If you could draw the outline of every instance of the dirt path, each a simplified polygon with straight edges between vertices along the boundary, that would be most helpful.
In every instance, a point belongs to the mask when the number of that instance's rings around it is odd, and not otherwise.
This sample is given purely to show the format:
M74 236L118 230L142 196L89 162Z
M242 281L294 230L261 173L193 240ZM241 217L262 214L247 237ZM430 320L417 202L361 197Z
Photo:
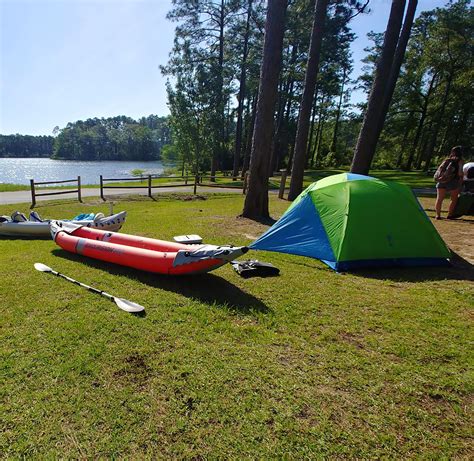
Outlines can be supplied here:
M465 216L455 220L449 220L445 219L439 220L434 219L435 215L434 206L435 200L431 198L421 198L420 201L440 234L451 249L470 263L474 265L474 217L470 216ZM443 216L447 216L447 210L450 202L446 199L443 204Z

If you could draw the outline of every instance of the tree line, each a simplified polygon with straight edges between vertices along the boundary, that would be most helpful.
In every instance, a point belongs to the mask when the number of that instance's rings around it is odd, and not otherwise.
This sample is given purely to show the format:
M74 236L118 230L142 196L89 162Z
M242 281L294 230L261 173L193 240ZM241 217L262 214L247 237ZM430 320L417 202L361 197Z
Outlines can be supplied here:
M304 168L312 167L334 167L350 165L353 171L367 173L370 167L426 168L451 145L468 142L472 137L472 40L473 10L467 0L449 2L446 7L424 12L414 21L418 1L393 0L384 35L371 33L375 46L367 51L367 72L356 81L350 81L353 61L350 51L351 42L356 38L350 27L354 17L367 12L370 2L322 0L274 0L268 3L257 0L175 0L167 18L177 23L174 45L169 61L161 70L171 78L167 88L173 134L173 152L182 164L192 169L210 169L212 175L218 169L233 169L234 177L250 168L252 181L266 177L283 168L291 173L290 200L301 191ZM369 100L357 108L349 104L353 88L364 88ZM255 208L255 215L267 215L264 188L260 194L263 202ZM261 201L250 193L249 204Z
M0 157L15 157L20 158L43 157L51 157L53 150L54 136L39 136L27 135L13 134L11 135L0 135Z
M59 130L55 139L53 151L53 158L81 160L119 160L142 161L156 160L160 158L162 147L170 143L170 131L167 118L154 115L141 118L137 121L129 117L121 116L106 118L94 118L67 124L65 128Z
M474 136L474 124L472 107L474 88L472 84L474 47L474 13L467 0L449 3L446 7L422 12L414 22L397 83L379 142L378 157L381 164L405 170L420 169L428 170L455 145L469 146ZM368 49L366 72L360 78L361 85L368 93L373 80L372 65L378 58L383 37L382 34L370 34L374 45Z
M63 129L56 127L53 132L55 136L44 136L4 135L0 136L0 156L7 157L49 157L57 159L76 160L116 160L147 161L160 159L163 147L170 144L171 138L168 117L161 117L153 115L136 120L125 116L105 118L95 118L68 123Z
M163 74L171 77L167 87L175 151L181 162L198 169L210 169L213 175L217 169L233 170L235 175L249 166L253 128L256 116L266 18L266 2L259 0L175 0L167 18L178 23L169 62L162 69ZM349 0L342 2L327 2L328 15L323 7L324 31L319 47L320 64L310 101L311 123L306 150L308 166L324 166L335 163L347 162L351 146L357 134L353 124L354 114L349 113L348 102L351 90L349 76L352 69L350 46L355 37L348 26L354 17L366 10L368 2ZM282 44L283 50L281 71L278 80L278 94L274 117L273 137L271 151L271 170L290 168L292 163L299 105L305 86L304 80L313 20L314 0L296 0L291 2L287 12ZM336 126L330 123L338 117Z

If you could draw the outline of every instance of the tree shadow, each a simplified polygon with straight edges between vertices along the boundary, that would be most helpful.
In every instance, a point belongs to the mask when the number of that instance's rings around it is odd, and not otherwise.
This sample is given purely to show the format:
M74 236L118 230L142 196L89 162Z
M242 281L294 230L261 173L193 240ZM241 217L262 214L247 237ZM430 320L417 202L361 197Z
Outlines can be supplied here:
M464 222L472 224L474 224L474 220L472 215L461 215L462 216L458 216L451 220L447 220L446 216L442 218L442 221L460 222ZM429 208L425 208L425 210L428 214L428 212L433 213L433 216L429 215L428 216L432 219L434 219L435 209ZM472 219L470 219L466 216L468 216Z
M221 277L209 273L184 276L176 276L157 274L141 271L130 268L80 256L61 249L55 249L51 252L56 256L116 275L121 275L138 281L152 287L179 294L191 299L195 299L207 304L225 306L232 311L244 314L255 312L267 313L271 310L259 299L247 293Z
M269 217L246 217L241 214L236 217L239 218L248 219L257 223L263 224L266 225L271 226L277 222L277 220L273 218Z
M388 280L400 282L415 282L447 280L474 281L474 265L469 262L456 253L451 250L452 254L451 262L451 266L441 267L413 267L395 268L367 269L355 271L351 275L382 280Z
M19 235L15 236L16 235L0 235L0 240L22 240L33 241L37 240L44 241L50 240L51 242L51 235L43 236L32 236L27 235L23 236Z

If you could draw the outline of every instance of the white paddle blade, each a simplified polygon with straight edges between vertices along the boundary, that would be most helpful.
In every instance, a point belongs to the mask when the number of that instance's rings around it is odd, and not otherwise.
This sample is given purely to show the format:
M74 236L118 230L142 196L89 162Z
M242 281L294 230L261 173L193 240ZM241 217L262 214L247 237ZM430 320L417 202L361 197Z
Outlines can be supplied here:
M41 263L35 263L34 266L36 270L44 272L52 272L52 269L49 267Z
M130 313L136 313L144 311L145 309L144 307L138 304L122 298L114 297L114 300L118 307L123 310Z

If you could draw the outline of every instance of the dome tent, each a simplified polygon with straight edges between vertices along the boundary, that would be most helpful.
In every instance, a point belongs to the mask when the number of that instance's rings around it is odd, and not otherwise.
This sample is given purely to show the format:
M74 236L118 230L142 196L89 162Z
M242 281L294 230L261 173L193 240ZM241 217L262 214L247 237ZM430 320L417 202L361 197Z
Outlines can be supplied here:
M298 196L281 218L249 247L253 249L273 251L318 258L336 271L345 271L367 267L449 265L450 252L409 187L399 183L351 173L343 173L322 179L312 184Z

